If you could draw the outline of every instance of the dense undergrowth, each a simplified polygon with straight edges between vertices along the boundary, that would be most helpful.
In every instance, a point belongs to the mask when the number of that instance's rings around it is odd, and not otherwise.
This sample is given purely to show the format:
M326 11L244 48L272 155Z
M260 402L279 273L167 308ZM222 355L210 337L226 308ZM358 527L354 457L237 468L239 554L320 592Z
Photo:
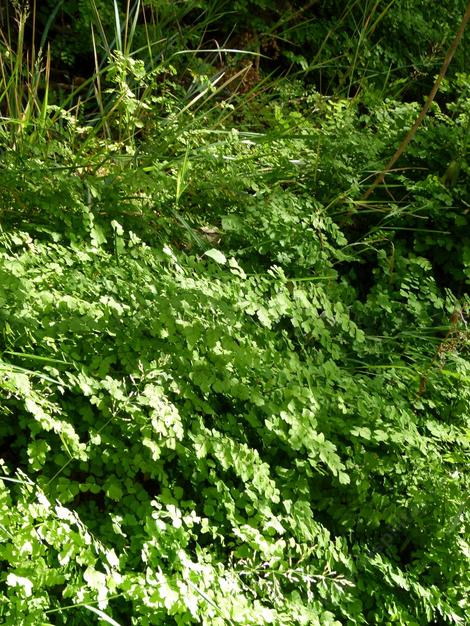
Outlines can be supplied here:
M0 442L0 622L10 625L166 625L464 625L470 621L469 525L470 371L468 332L470 264L470 199L467 147L470 124L470 76L464 71L469 39L464 38L431 110L401 160L369 198L363 197L414 121L466 7L458 0L446 9L412 0L391 2L293 3L278 11L265 2L208 3L63 1L32 6L28 17L18 2L1 9L0 120ZM80 63L91 72L75 81Z

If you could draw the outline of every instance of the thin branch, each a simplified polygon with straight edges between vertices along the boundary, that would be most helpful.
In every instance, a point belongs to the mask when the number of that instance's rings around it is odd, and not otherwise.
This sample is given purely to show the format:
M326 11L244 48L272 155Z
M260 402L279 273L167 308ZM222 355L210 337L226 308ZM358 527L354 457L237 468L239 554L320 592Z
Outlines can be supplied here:
M455 37L449 48L437 78L429 95L421 111L416 120L402 141L400 145L382 172L379 173L372 184L363 196L361 200L366 200L374 191L380 185L384 182L385 177L393 167L396 162L404 152L414 137L419 127L423 121L434 99L445 76L451 61L462 38L466 25L470 18L470 0Z

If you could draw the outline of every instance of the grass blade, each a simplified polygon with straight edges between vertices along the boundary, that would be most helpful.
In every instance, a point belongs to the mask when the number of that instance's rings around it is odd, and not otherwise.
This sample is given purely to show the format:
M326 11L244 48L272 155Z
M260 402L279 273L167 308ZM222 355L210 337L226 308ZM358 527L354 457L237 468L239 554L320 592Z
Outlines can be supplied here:
M90 611L94 613L100 617L100 619L109 624L112 626L122 626L112 618L110 617L100 609L87 604L84 605L84 607Z

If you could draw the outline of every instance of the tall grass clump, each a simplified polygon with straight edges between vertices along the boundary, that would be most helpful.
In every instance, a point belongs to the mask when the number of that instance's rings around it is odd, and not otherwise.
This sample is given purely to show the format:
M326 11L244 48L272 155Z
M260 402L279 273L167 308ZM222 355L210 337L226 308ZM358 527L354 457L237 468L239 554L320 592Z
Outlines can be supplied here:
M26 26L29 15L28 8L19 4L13 4L14 17L8 23L9 28L0 30L0 101L1 123L0 127L2 134L10 145L16 146L28 135L33 135L38 141L46 139L44 133L47 126L50 66L51 67L50 49L41 50L36 54L34 46L29 50L25 39Z

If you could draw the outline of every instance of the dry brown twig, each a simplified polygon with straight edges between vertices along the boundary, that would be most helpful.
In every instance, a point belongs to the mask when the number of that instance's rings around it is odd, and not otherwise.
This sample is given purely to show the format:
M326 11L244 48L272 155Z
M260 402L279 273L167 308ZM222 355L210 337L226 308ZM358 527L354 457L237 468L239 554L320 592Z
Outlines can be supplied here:
M397 161L404 152L414 137L419 127L423 121L436 96L440 86L446 74L451 61L462 38L466 25L470 18L470 0L457 32L448 50L440 70L439 74L427 99L422 109L414 123L402 141L400 145L386 166L377 176L371 185L362 197L362 200L367 200L377 187L383 183L386 175L389 173Z

